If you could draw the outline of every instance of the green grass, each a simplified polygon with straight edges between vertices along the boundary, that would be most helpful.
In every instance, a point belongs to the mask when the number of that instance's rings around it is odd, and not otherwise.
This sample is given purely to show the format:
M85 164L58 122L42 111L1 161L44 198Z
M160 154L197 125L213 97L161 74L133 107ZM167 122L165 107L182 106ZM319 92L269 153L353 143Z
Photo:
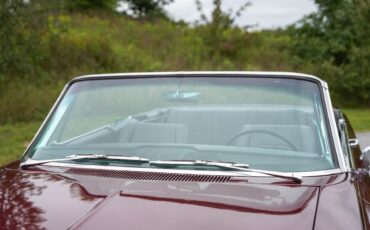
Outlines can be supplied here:
M22 155L26 148L28 144L31 140L35 134L41 123L42 122L31 122L27 123L23 123L11 124L0 125L0 165L3 165L18 158Z
M348 117L355 131L358 132L370 131L370 109L343 109L343 111Z

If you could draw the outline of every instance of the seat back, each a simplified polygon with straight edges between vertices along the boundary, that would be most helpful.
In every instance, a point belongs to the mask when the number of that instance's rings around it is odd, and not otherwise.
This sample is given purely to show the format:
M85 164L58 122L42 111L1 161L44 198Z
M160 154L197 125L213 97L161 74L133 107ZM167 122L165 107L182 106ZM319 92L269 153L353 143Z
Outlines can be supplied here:
M170 111L168 116L166 122L172 124L181 124L187 127L188 131L188 143L193 144L210 144L215 143L215 134L219 133L218 114L212 111L205 109L192 109L183 108Z
M122 130L119 137L119 142L134 143L187 143L188 132L187 128L181 124L173 124L151 123L141 122L133 120L125 125Z

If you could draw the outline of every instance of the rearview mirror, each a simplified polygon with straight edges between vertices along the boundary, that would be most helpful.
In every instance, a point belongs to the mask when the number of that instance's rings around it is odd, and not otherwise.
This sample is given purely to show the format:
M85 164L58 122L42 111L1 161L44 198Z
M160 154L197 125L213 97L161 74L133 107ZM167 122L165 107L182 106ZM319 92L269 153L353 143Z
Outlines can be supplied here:
M175 102L190 102L199 101L200 97L200 93L199 92L181 91L174 91L170 92L166 92L162 94L162 96L166 101Z

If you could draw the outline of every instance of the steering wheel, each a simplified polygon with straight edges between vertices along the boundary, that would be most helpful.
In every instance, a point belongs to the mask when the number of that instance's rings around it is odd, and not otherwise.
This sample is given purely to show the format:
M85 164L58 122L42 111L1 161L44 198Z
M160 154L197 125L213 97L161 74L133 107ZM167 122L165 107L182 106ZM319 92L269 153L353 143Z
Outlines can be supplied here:
M254 133L260 133L265 134L276 137L286 143L292 150L297 151L299 151L298 150L294 144L290 141L284 137L278 134L267 130L259 129L251 129L253 130L248 130L242 131L232 137L227 143L227 145L230 145L236 140L243 136Z

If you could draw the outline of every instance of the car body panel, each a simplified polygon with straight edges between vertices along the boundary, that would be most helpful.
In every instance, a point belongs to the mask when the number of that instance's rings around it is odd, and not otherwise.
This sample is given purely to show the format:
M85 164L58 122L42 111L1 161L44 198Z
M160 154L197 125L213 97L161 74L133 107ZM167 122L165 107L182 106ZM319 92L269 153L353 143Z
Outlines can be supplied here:
M244 229L249 226L255 229L286 229L293 225L295 229L312 229L316 221L317 229L327 229L335 219L338 229L347 229L350 224L356 230L360 221L360 215L354 187L349 178L346 174L305 178L301 185L278 178L261 178L249 177L242 180L237 178L226 183L141 180L128 180L113 178L68 174L63 170L49 170L45 171L42 167L31 170L20 170L18 161L5 167L1 172L2 183L0 201L3 215L0 224L8 230L22 226L31 226L35 229L100 229L104 228L115 229L200 229L208 228L217 229ZM320 199L318 214L315 221L316 205ZM338 201L344 199L348 202L342 203ZM12 190L18 192L12 195Z
M49 173L24 172L18 169L18 162L17 162L0 171L0 223L1 229L35 229L67 229L72 222L77 221L79 217L90 210L104 198L91 195L82 187L79 184L55 174Z
M115 229L277 229L370 229L370 183L369 174L354 178L352 170L368 167L369 163L359 159L361 151L359 147L353 148L348 160L344 155L341 147L337 124L334 117L327 84L315 76L295 73L269 72L170 72L168 73L141 73L89 75L74 79L67 85L32 141L30 147L34 143L68 88L73 82L113 78L177 76L176 77L217 75L221 77L226 75L241 76L259 76L296 78L318 82L322 88L323 98L328 120L329 132L339 165L338 171L316 172L304 176L301 184L279 178L255 176L245 176L223 183L186 181L140 180L131 180L90 175L76 175L65 173L68 166L38 166L27 169L20 169L18 160L0 169L0 227L4 229L100 229L104 228ZM348 138L356 138L348 121ZM28 155L26 151L22 159Z
M315 229L350 229L354 230L359 229L363 229L360 209L358 205L358 201L355 183L349 179L348 179L341 183L337 184L334 186L321 186L320 196L318 204L316 218Z
M368 172L367 175L363 175L353 181L355 185L359 204L361 208L361 212L363 217L363 224L365 229L370 229L370 176ZM350 159L351 163L352 171L359 169L368 168L370 163L370 162L366 162L366 159L361 159L361 149L359 145L352 148L351 149ZM344 113L344 117L346 124L348 135L347 133L349 139L355 139L357 138L348 118Z

